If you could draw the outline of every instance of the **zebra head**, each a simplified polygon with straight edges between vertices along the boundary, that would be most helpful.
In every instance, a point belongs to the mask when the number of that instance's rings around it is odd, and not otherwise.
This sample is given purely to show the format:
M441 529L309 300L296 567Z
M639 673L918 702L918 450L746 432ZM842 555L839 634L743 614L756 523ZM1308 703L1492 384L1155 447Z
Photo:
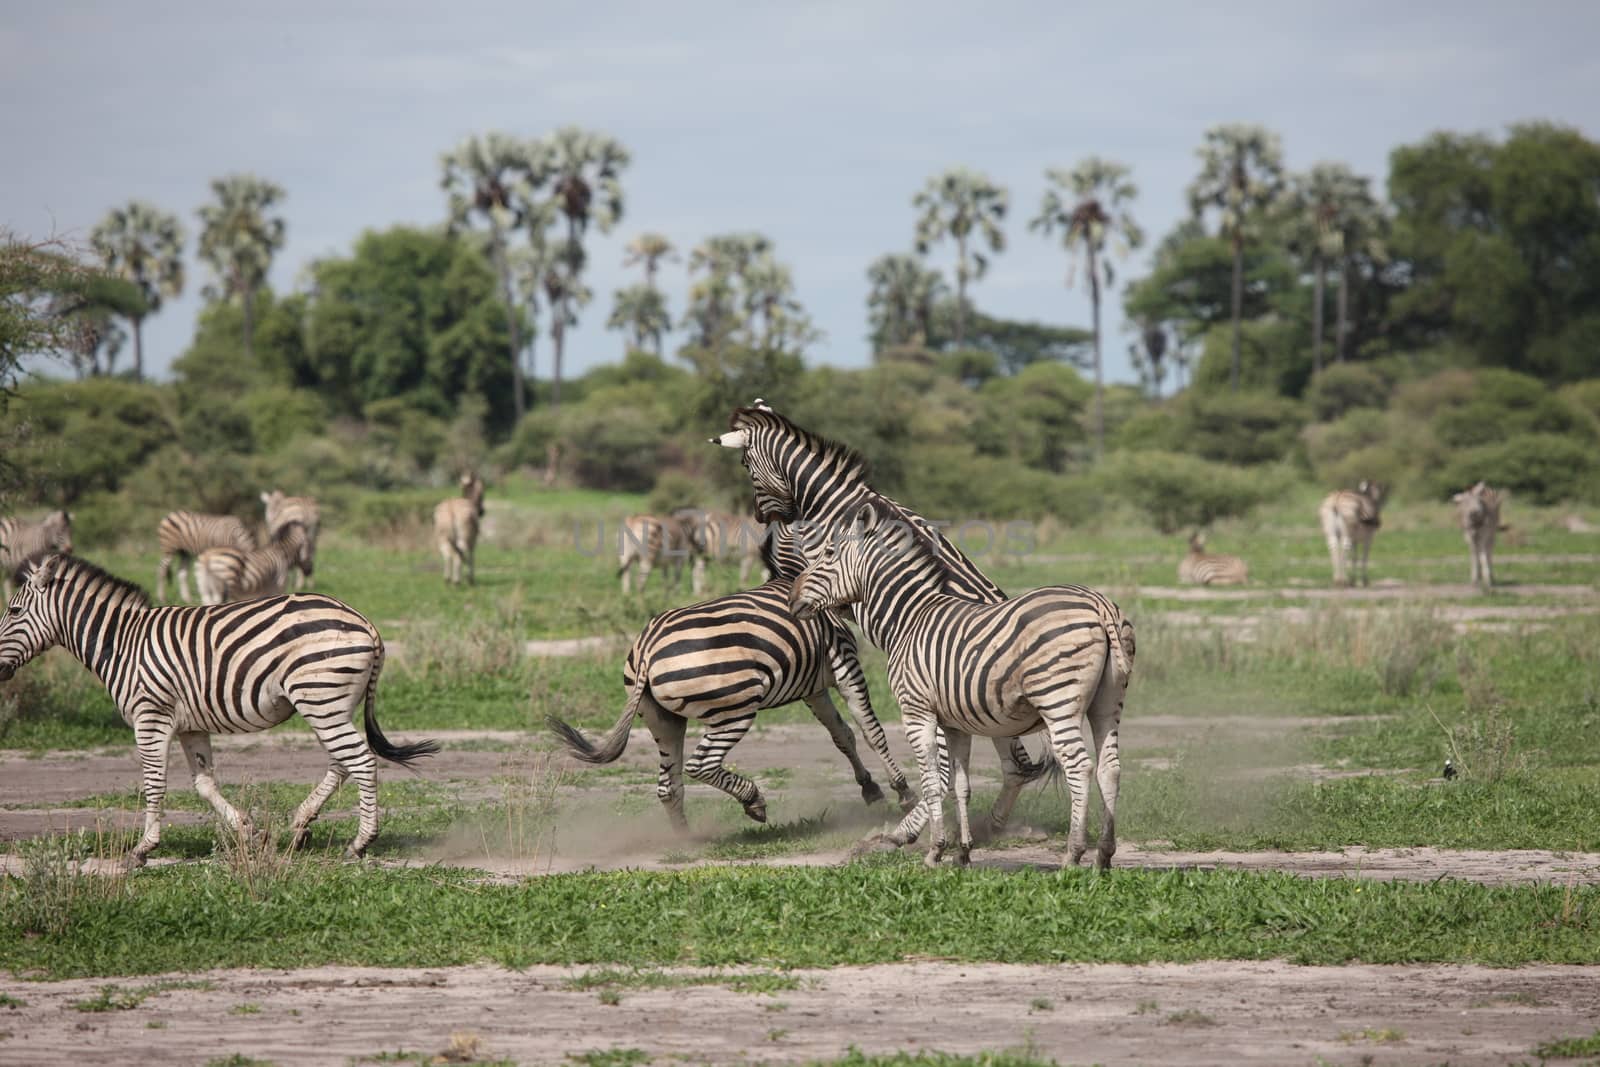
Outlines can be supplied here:
M41 526L48 538L49 550L61 554L71 554L74 548L72 538L70 513L64 510L59 510L51 513L42 520Z
M865 593L865 577L869 569L884 566L884 553L899 556L915 544L916 533L879 498L870 497L857 507L847 525L829 532L819 548L805 552L808 563L795 579L789 599L791 609L798 619L809 619L823 609L838 608L862 600Z
M1358 486L1358 492L1369 499L1375 508L1381 507L1387 495L1388 487L1385 483L1367 480L1362 480Z
M6 607L4 616L0 618L0 682L9 680L18 669L46 649L60 641L59 623L49 590L57 582L63 556L51 553L38 560L24 563L16 575L19 585Z
M759 398L752 407L736 409L730 418L729 431L709 441L724 447L740 450L742 463L748 471L754 492L756 519L764 523L793 521L796 517L797 505L792 487L780 465L780 458L791 450L796 431L792 424Z

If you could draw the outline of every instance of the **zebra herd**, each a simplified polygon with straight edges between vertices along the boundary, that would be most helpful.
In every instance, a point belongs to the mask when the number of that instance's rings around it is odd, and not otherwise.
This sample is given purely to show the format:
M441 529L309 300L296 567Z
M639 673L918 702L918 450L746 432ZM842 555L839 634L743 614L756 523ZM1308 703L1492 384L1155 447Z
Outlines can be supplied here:
M619 577L623 596L630 594L634 572L638 572L638 590L642 593L653 570L665 564L672 583L678 583L685 558L692 560L691 590L694 596L704 595L707 563L733 553L739 557L739 586L747 586L751 572L757 564L764 568L764 580L773 573L763 561L762 546L769 533L763 524L725 512L683 507L666 516L643 514L626 517L619 530Z

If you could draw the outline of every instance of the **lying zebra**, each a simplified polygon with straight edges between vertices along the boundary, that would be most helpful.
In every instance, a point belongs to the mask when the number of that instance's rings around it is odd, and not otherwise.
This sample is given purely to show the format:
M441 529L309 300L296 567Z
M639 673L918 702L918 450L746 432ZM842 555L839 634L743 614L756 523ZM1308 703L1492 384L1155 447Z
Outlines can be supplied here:
M1189 552L1179 563L1177 572L1180 582L1205 586L1245 584L1248 580L1248 567L1238 556L1205 552L1205 536L1196 530L1189 538Z
M777 576L758 588L662 613L653 618L631 648L623 671L629 698L613 727L597 745L572 726L553 715L547 721L574 757L589 763L612 763L624 753L635 717L641 712L661 754L657 793L675 829L686 830L682 773L734 796L752 820L766 822L766 802L757 784L723 766L730 749L750 730L758 711L804 700L851 766L865 803L874 804L884 796L859 758L854 737L828 694L831 686L839 689L867 740L884 764L890 783L904 805L915 797L889 750L882 727L873 712L853 633L831 612L816 613L802 622L790 612L791 577L804 565L786 530L764 543L765 566ZM704 722L706 730L686 765L683 756L686 725L690 717Z
M337 600L317 594L272 597L219 606L152 607L144 591L76 557L50 555L19 573L20 588L0 620L0 682L51 646L64 647L105 684L125 721L134 728L146 805L144 834L127 859L129 868L140 867L159 842L169 746L175 734L183 747L196 788L231 830L250 832L249 821L222 796L215 781L210 734L264 731L300 712L330 757L327 774L297 810L291 826L294 845L301 845L325 802L347 777L354 778L359 789L359 829L346 854L358 857L376 836L378 822L375 756L404 766L438 750L432 740L397 746L385 738L375 717L375 692L384 657L383 641L370 621ZM365 738L354 727L355 710L364 703Z
M1072 806L1066 865L1076 866L1086 849L1085 820L1090 763L1095 762L1104 811L1096 865L1107 868L1115 851L1115 813L1120 777L1118 726L1134 654L1134 630L1114 603L1093 590L1075 586L1044 587L997 603L980 603L944 592L948 567L932 540L903 518L894 504L874 494L859 505L848 526L831 532L826 545L794 581L790 602L799 618L857 603L857 619L869 638L888 654L888 674L921 775L921 802L885 840L898 847L914 839L924 821L932 820L932 842L925 862L935 865L944 853L943 787L935 755L939 728L947 733L959 827L958 860L967 863L973 841L969 818L970 782L968 771L972 734L1006 739L1046 728L1057 761L1066 774ZM1092 762L1083 731L1088 725L1099 756Z

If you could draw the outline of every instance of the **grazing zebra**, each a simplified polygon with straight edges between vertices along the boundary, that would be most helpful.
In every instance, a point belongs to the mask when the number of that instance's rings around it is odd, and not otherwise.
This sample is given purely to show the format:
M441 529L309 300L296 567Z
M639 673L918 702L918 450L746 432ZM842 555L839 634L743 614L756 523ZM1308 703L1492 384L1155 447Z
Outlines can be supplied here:
M210 548L222 547L248 551L258 547L255 535L238 517L177 510L167 514L158 525L158 540L161 556L158 566L156 602L167 603L167 581L174 558L178 561L178 582L180 598L186 603L191 602L189 583L189 568L201 553Z
M434 512L434 536L442 559L446 584L462 584L464 567L466 584L475 584L475 547L483 514L484 484L474 471L461 475L461 497L440 501Z
M1494 584L1492 564L1492 556L1496 535L1500 528L1500 510L1510 492L1492 489L1482 480L1469 489L1454 495L1452 499L1457 508L1459 522L1470 553L1471 582L1487 589Z
M672 516L633 515L624 520L619 529L619 568L617 573L621 581L621 593L630 594L632 572L636 567L639 573L639 589L642 594L654 566L665 563L674 584L679 580L684 557L691 552L688 532L681 521Z
M754 489L756 519L761 522L792 522L803 543L817 531L835 528L848 520L857 505L869 495L878 496L868 483L866 461L852 449L802 429L758 399L749 407L736 409L730 417L728 433L710 439L713 444L739 449ZM1006 595L927 519L886 497L880 497L900 518L928 535L945 564L943 591L972 601L998 604ZM1043 774L1052 765L1048 759L1035 765L1019 738L996 738L994 742L1002 767L1002 789L992 809L988 829L994 835L1005 827L1023 784Z
M306 538L301 557L295 561L298 567L295 577L295 591L314 585L314 557L320 529L320 509L315 499L310 497L290 497L277 490L259 494L264 506L267 537L269 541L277 538L284 527L295 522L303 527Z
M13 575L26 562L52 552L70 554L73 550L70 512L59 510L49 514L37 523L14 517L0 517L0 579L5 599L9 600L14 590Z
M1205 586L1245 584L1248 580L1248 567L1240 558L1232 555L1206 553L1204 536L1196 530L1189 538L1189 552L1178 564L1178 578L1180 582Z
M1120 775L1118 728L1135 649L1133 627L1110 599L1081 586L1047 586L998 603L980 603L945 592L948 568L932 539L903 519L897 506L874 495L860 503L848 527L837 528L793 584L791 602L799 618L854 602L864 633L888 655L888 674L921 774L921 802L886 839L897 847L911 841L926 818L934 823L927 864L936 864L944 852L943 789L936 760L937 732L942 726L948 738L959 827L958 862L967 864L973 840L967 809L970 795L968 768L972 734L1006 739L1045 728L1058 763L1065 769L1072 805L1066 864L1075 867L1086 849L1085 821L1090 763L1094 762L1104 811L1096 865L1107 868L1115 851L1115 815ZM1090 728L1098 755L1091 761L1084 725Z
M773 576L763 560L762 543L768 534L764 524L728 513L686 507L672 514L687 530L691 552L694 557L691 588L695 595L704 595L706 564L712 560L719 560L731 553L739 557L739 586L746 587L751 572L758 564L763 570L763 582Z
M622 674L629 698L610 732L597 744L554 715L547 720L574 757L589 763L611 763L624 753L635 717L642 713L661 755L657 793L675 829L688 829L683 807L683 775L726 792L740 802L750 819L766 822L766 802L757 784L723 766L729 751L746 735L759 711L803 699L850 764L864 800L870 805L884 797L858 756L855 739L829 695L829 688L838 688L870 745L884 764L891 786L905 804L915 797L890 752L884 732L873 711L854 635L834 614L825 612L800 622L788 608L793 578L805 563L785 532L767 554L766 566L777 576L755 589L664 612L653 618L631 648ZM686 765L684 759L685 728L691 717L704 723L705 731Z
M374 754L402 766L438 750L432 740L397 746L384 738L375 715L375 692L384 656L383 641L370 621L335 599L315 594L281 596L220 606L152 606L144 591L79 558L51 555L24 568L21 588L0 623L0 682L52 645L65 647L106 686L124 719L134 728L146 805L144 834L128 858L129 868L141 866L159 842L169 746L175 733L183 748L197 789L231 830L251 831L247 819L224 799L215 782L210 734L264 731L300 712L329 756L329 771L296 812L291 827L295 846L303 843L324 802L348 776L359 788L359 829L346 854L358 857L376 835L378 820ZM364 700L365 739L354 727L354 714Z
M1363 480L1355 491L1338 490L1325 497L1319 508L1319 516L1332 560L1335 585L1354 584L1356 567L1359 563L1361 585L1368 585L1368 558L1373 537L1381 524L1380 512L1387 490L1383 484Z
M202 604L215 605L228 601L282 593L286 591L288 577L298 561L305 558L307 535L300 523L291 523L280 528L278 535L266 545L246 551L232 548L211 548L202 552L195 563L196 581Z

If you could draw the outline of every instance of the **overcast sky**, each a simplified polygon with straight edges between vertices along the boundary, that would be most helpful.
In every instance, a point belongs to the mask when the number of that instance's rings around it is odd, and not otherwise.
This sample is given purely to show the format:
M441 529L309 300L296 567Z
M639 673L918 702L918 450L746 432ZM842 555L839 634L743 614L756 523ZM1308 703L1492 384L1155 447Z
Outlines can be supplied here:
M1120 3L1092 7L1062 3L643 3L283 2L250 6L212 3L63 3L8 3L0 14L0 223L25 235L81 238L111 206L140 197L181 215L190 234L189 290L146 324L147 364L162 373L190 340L205 268L192 261L195 213L213 176L249 170L285 186L288 241L271 278L284 291L311 259L346 252L362 229L441 220L438 155L470 132L495 129L532 136L572 123L612 133L631 150L625 221L591 249L593 303L568 345L571 372L619 357L620 337L603 329L613 290L627 281L620 248L638 230L660 230L684 248L713 232L756 229L770 234L825 336L812 360L848 366L867 363L864 267L879 254L911 248L914 192L936 171L957 163L985 171L1011 189L1010 246L972 293L981 308L1004 316L1086 325L1087 294L1063 288L1066 261L1058 245L1026 231L1043 189L1043 171L1094 153L1131 164L1141 192L1135 211L1154 241L1180 218L1202 131L1216 122L1259 121L1281 133L1291 169L1341 159L1382 182L1388 150L1439 129L1500 132L1508 122L1546 117L1600 133L1600 5L1585 3ZM1131 381L1118 299L1108 301L1108 374ZM667 277L674 315L681 314L686 283L681 263ZM1121 267L1122 280L1144 271L1142 258ZM548 341L540 341L538 373L548 373Z

